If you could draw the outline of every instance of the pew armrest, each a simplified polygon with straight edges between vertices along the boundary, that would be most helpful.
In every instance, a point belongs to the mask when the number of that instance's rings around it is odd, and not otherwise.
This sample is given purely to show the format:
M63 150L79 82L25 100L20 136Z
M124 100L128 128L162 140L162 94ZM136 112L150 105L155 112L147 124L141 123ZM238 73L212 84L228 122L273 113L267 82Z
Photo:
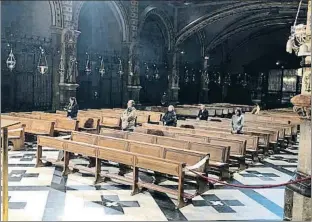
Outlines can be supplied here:
M185 169L188 170L193 170L201 168L204 166L204 169L207 164L208 159L209 161L209 155L206 156L206 157L201 160L197 163L191 166L186 166Z

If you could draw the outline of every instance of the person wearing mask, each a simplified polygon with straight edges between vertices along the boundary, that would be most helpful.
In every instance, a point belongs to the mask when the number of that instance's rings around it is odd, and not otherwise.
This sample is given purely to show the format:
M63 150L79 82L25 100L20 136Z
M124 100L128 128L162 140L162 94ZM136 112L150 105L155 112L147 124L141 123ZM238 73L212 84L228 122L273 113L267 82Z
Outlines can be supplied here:
M135 127L136 117L136 110L134 107L135 103L134 100L129 100L127 104L127 109L123 112L121 117L122 125L122 130L125 131L133 132ZM124 176L129 168L128 166L123 164L119 164L119 170L118 175L120 176Z
M164 126L176 126L177 124L177 119L176 114L174 110L174 106L170 105L168 108L168 110L163 117L162 120Z
M200 108L197 118L197 120L203 120L207 121L208 119L208 111L204 105L201 105Z
M122 125L122 130L125 131L133 131L135 127L136 117L136 109L134 108L135 102L133 100L129 100L127 104L127 109L123 112L121 117Z
M235 134L241 134L243 133L244 119L244 115L243 117L241 109L237 109L236 108L235 113L232 117L231 126L232 124L232 133Z
M78 111L79 109L76 98L74 97L70 97L69 101L69 105L64 109L67 111L67 117L71 119L77 119Z
M258 115L260 111L260 107L256 102L255 106L251 112L251 114L253 114Z

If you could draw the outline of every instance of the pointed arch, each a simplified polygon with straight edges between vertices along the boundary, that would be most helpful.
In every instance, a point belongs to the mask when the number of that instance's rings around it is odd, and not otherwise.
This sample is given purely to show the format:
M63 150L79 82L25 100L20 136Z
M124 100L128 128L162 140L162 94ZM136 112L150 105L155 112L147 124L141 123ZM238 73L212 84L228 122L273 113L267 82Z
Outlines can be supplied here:
M147 6L140 16L140 21L138 31L138 39L143 28L146 20L149 16L153 15L157 16L162 23L162 24L165 28L165 30L163 30L165 33L165 40L168 51L169 51L172 49L172 45L174 40L173 27L172 23L169 18L167 14L162 10L159 9L159 8L152 6Z
M118 23L122 30L122 37L123 41L129 41L129 25L127 21L126 11L121 3L117 1L106 1L102 4L107 4L110 8L114 14L118 22ZM84 4L88 2L89 1L79 1L75 2L73 13L73 25L75 30L78 30L79 15L82 7L83 7Z

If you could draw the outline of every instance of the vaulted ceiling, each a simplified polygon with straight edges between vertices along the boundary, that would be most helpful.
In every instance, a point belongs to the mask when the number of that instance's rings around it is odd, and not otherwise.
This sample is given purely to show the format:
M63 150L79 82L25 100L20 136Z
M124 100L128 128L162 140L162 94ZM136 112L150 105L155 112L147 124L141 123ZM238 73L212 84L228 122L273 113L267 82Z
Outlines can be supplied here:
M240 54L246 47L255 50L255 47L251 47L250 44L257 45L261 45L260 49L265 48L269 50L273 48L278 49L285 49L285 45L290 32L290 27L294 24L299 4L299 0L249 0L245 1L229 0L207 0L205 1L193 0L170 1L169 5L177 10L177 31L176 46L182 48L187 40L196 36L200 36L204 49L201 55L217 54L218 62L234 57ZM298 23L305 23L307 15L307 4L308 0L303 0L298 16ZM254 57L248 61L244 61L245 64L255 59ZM251 52L253 54L256 56L257 52ZM225 56L224 59L219 57Z

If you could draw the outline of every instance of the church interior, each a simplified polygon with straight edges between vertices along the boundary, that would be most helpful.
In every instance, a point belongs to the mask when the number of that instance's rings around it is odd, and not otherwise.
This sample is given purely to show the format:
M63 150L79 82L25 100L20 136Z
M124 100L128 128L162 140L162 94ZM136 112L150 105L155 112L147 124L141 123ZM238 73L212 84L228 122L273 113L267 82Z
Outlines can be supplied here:
M312 221L311 181L311 0L192 0L142 1L138 0L96 1L44 1L2 0L1 5L1 164L1 220L6 221L194 221L198 220L227 221Z

